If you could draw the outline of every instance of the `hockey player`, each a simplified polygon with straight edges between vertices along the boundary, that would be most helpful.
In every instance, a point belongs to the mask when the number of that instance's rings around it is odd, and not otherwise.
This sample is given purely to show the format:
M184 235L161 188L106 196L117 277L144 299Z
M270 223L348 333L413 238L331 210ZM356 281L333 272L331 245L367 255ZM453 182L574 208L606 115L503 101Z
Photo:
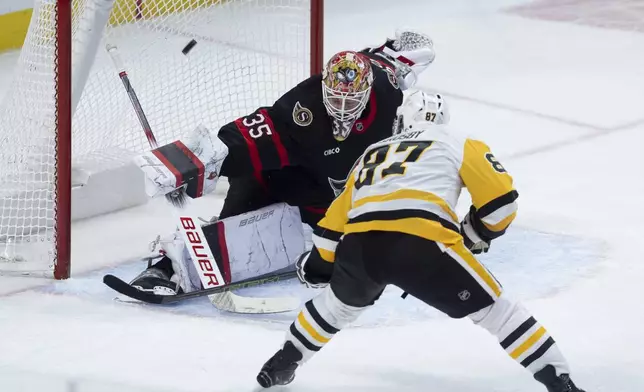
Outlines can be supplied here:
M231 185L219 219L228 218L260 209L279 202L298 207L303 221L314 227L341 188L353 164L368 145L392 135L392 125L405 90L414 85L418 76L434 59L432 39L422 34L406 31L399 32L382 46L357 52L346 51L335 54L325 66L322 73L308 78L278 99L272 106L259 108L252 113L225 125L215 133L200 127L189 138L162 147L138 157L137 162L146 175L146 188L151 196L164 195L183 185L188 195L194 198L213 190L219 176L227 176ZM185 290L191 290L187 278L189 271L180 269L190 262L180 256L183 252L165 249L173 244L181 248L181 240L176 236L161 244L164 253L154 265L135 279L132 284L143 290L176 290L176 285L168 280L177 273L174 280ZM217 225L206 225L203 229L211 247L216 248L221 238ZM435 96L437 108L435 122L440 123L447 114L440 96ZM284 263L295 263L291 259L277 261L268 259L271 268L284 267ZM229 244L225 244L228 251L234 253ZM231 233L227 238L239 236ZM271 240L282 241L277 236Z
M313 238L315 247L296 262L301 282L314 287L326 286L318 296L307 302L288 331L282 348L265 363L256 379L262 387L289 384L294 378L296 368L308 360L342 329L354 320L379 297L386 285L393 284L453 318L467 317L497 337L502 348L551 392L581 392L569 377L570 369L553 338L522 304L508 296L494 277L472 254L488 251L492 241L504 233L516 215L518 194L510 176L484 143L462 137L450 125L427 127L431 115L425 107L426 97L421 93L409 96L399 111L401 117L398 124L406 131L369 147L351 174L341 195L332 203ZM473 204L460 225L454 210L463 186L469 189Z

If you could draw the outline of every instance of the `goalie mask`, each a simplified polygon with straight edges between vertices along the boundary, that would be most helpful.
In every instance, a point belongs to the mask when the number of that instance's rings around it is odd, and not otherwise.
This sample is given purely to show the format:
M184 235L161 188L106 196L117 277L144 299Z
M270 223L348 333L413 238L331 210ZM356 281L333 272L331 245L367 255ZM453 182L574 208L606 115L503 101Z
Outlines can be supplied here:
M333 119L333 133L336 140L343 141L348 137L354 123L359 117L368 103L373 81L373 73L369 62L357 53L349 50L335 54L324 67L322 77L323 101L328 113Z
M435 124L447 124L449 121L449 114L447 106L443 98L440 94L433 94L417 90L405 96L402 104L397 110L396 120L394 122L393 135L409 131L416 127L421 126L426 123Z

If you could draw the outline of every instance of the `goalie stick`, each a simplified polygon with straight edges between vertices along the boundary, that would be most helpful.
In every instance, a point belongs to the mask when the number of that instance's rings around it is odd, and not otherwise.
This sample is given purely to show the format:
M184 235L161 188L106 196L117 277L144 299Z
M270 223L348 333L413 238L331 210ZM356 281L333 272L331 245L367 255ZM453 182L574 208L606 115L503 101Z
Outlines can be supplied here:
M187 198L183 188L179 188L165 197L174 207L178 221L178 228L188 249L192 249L190 255L196 269L199 273L203 286L207 288L214 285L212 289L223 286L225 281L207 242L200 240L206 238L197 219L183 213L179 208L185 205ZM220 310L239 313L258 313L283 312L292 310L299 305L299 300L292 298L249 298L238 296L229 290L210 292L209 298L212 304ZM106 49L116 69L151 148L157 148L158 144L144 111L131 83L123 62L115 45L107 44ZM109 275L104 278L104 284L114 279L106 279ZM131 295L121 293L129 296L135 298ZM198 241L198 246L194 245ZM205 266L206 270L201 266Z
M106 285L121 294L140 301L151 304L169 304L209 295L223 293L238 289L246 288L293 279L297 277L296 271L287 271L280 273L271 273L229 284L195 291L187 293L181 293L173 295L159 295L138 290L119 278L109 274L104 276L103 281ZM258 302L264 301L264 305L259 307L252 303L253 309L258 309L265 310L260 312L256 311L251 313L274 313L288 311L296 309L299 305L299 299L287 297L281 299L279 304L275 301L270 301L271 299L250 297L239 297L245 300L255 300ZM281 309L276 312L275 309Z

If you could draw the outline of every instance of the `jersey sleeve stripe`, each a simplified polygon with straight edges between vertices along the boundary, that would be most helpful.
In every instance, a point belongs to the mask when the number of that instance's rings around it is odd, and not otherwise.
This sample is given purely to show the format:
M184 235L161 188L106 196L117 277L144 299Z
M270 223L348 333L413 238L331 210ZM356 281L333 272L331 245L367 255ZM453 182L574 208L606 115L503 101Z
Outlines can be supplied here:
M258 112L264 116L265 120L271 131L271 137L278 154L280 162L280 167L284 167L289 165L289 158L288 153L284 145L278 132L275 130L273 122L269 114L266 109L260 109Z
M260 183L265 184L261 173L263 168L259 154L258 148L255 142L251 136L250 136L248 128L243 124L243 120L240 118L234 122L244 139L247 145L249 153L249 157L254 171L254 176Z
M335 251L332 251L316 247L317 250L321 258L325 261L329 263L334 263L335 261Z
M516 214L518 208L518 204L515 200L513 202L504 206L485 216L481 215L482 216L481 220L489 227L499 225L503 221L507 219L511 215Z
M487 224L483 219L482 221L484 225L489 231L496 232L505 232L505 231L514 219L516 215L516 212L515 212L508 216L500 222L494 225Z
M477 210L477 216L481 217L485 217L491 214L502 207L509 204L513 202L517 199L519 195L515 189L505 194L492 200Z
M338 241L334 241L324 238L318 236L314 234L312 240L318 250L323 249L323 250L327 250L331 252L335 252L336 249L338 244Z
M333 241L338 242L342 236L344 234L343 233L335 231L325 228L319 226L314 229L314 235L323 238Z

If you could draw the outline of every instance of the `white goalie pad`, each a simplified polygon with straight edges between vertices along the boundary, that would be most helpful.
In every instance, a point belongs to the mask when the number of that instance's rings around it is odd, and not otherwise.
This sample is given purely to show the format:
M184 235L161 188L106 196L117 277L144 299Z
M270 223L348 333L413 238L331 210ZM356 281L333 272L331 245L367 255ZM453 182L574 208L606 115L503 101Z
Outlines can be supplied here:
M258 210L224 219L202 227L211 250L226 281L233 282L277 271L294 265L297 257L305 251L306 244L311 242L311 231L305 229L298 209L283 203L278 203ZM170 237L160 241L161 247L166 255L172 259L175 275L172 279L177 281L186 292L193 291L202 287L200 276L178 231Z
M232 282L253 277L279 270L295 264L297 257L305 251L305 238L299 210L284 203L279 203L255 211L221 220L216 223L220 248L216 255L221 254L225 268L228 263Z

